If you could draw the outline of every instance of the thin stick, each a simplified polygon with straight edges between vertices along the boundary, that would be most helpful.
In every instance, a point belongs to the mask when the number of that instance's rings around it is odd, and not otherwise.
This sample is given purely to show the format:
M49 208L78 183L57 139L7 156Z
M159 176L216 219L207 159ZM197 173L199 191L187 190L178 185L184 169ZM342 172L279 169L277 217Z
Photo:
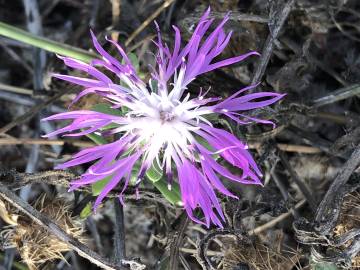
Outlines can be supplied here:
M287 152L291 152L309 154L315 154L320 153L323 151L322 150L316 147L301 145L287 144L279 143L275 145L281 150ZM260 147L261 145L261 143L255 142L249 142L248 145L250 149L256 149ZM1 138L0 140L0 146L1 144Z
M178 270L179 268L179 247L181 246L184 239L185 232L189 222L186 213L183 212L180 216L176 221L175 229L174 230L171 234L169 248L169 261L168 268L174 270Z
M33 117L40 111L47 106L62 96L68 93L72 90L70 87L69 89L58 93L52 97L48 99L42 103L35 106L31 109L8 124L1 128L0 129L0 134L3 134L20 124L24 123Z
M250 14L235 12L237 11L232 11L229 15L229 20L234 21L244 21L262 23L268 23L269 21L268 17L263 16L259 15ZM190 14L184 18L184 22L193 24L194 22L199 20L202 15L202 12L197 12L197 11ZM226 12L222 12L212 11L210 15L210 18L219 19L223 19L226 14Z
M306 184L302 181L297 173L292 167L289 162L288 159L287 155L283 152L282 151L278 151L280 158L281 161L284 166L288 171L289 172L291 177L298 187L308 202L313 212L315 212L317 204L315 198L314 198Z
M320 235L324 235L329 233L334 227L339 215L340 215L340 211L336 205L338 201L340 201L338 197L342 195L341 188L344 187L347 182L354 171L360 164L360 144L354 150L350 157L342 167L341 171L338 174L332 183L326 194L318 207L317 212L315 217L315 221L319 225L315 228Z
M208 256L223 256L224 254L223 252L217 251L208 250L204 253ZM180 251L184 253L191 254L193 254L194 255L198 253L197 249L185 248L179 248Z
M1 86L0 88L0 99L5 100L12 103L16 103L23 106L29 106L31 107L36 105L37 101L31 97L19 94L12 93L5 91L1 91ZM65 109L59 106L55 105L51 105L46 108L51 112L54 113L61 113L66 111Z
M112 5L112 26L114 27L118 24L120 16L121 8L121 0L110 0L110 1Z
M70 144L77 147L85 147L83 148L95 146L94 142L89 142L77 140L59 140L61 139L55 140L42 139L22 138L0 138L0 145L55 145L62 146L66 144Z
M123 207L120 202L117 198L114 198L115 219L114 234L115 259L115 262L119 265L121 265L121 261L126 257L125 242L125 233L124 218L124 214Z
M248 231L248 234L251 235L256 235L274 226L285 219L291 216L292 214L292 210L289 211L280 215L268 222L255 228L255 229ZM306 199L303 199L297 203L294 208L297 209L301 208L306 203Z
M33 74L33 70L32 68L27 62L23 60L23 56L19 56L19 54L12 48L4 43L3 44L0 40L0 47L20 65L24 67L31 75Z
M35 47L32 50L32 63L33 71L32 75L33 79L33 89L35 95L44 89L44 78L46 63L46 55L45 51ZM24 10L25 8L26 22L27 28L30 33L37 36L43 36L43 30L42 21L37 0L23 0ZM38 145L33 145L29 156L27 162L25 170L26 173L32 173L36 171L38 167L39 155L39 150L40 150ZM40 116L43 111L39 111L38 113L33 116L36 118L34 132L35 137L39 137L40 131L44 125L40 121ZM20 197L26 201L29 199L30 194L31 190L31 186L24 186L20 191ZM34 98L35 105L41 102L39 98Z
M149 41L156 37L156 35L154 34L150 34L152 35L149 35L140 41L133 45L134 46L129 47L128 52L132 52L133 51L144 44L144 43Z
M20 87L13 86L1 83L0 84L0 90L7 91L19 94L30 95L30 96L33 95L33 90L28 89Z
M135 39L137 35L143 31L161 12L172 4L174 0L165 0L165 2L149 17L129 36L125 43L126 48L130 43L131 41Z
M275 40L277 39L284 24L294 4L295 0L288 0L283 6L279 6L278 9L277 20L276 18L273 27L270 26L270 32L268 36L262 51L259 64L257 65L255 73L252 79L252 83L250 84L255 84L260 81L264 74L272 54L273 49Z

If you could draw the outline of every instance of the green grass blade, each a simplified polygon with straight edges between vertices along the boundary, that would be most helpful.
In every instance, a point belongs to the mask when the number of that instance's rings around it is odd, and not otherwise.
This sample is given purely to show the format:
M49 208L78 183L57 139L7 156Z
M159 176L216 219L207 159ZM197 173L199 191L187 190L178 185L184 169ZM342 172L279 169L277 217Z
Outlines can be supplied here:
M100 58L97 54L92 53L82 49L58 42L42 37L37 36L19 28L12 26L2 22L0 22L0 35L34 46L45 50L51 52L59 54L59 55L71 57L88 63L95 58Z

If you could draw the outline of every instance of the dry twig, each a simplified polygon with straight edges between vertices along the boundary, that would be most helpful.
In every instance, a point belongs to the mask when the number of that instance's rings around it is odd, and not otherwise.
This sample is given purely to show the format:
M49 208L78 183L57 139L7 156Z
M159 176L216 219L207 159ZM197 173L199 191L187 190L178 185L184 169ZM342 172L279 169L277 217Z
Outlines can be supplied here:
M126 41L125 44L126 48L131 42L131 41L135 39L137 35L143 31L161 12L172 4L174 0L165 0L163 4L151 15L129 36Z
M283 5L279 5L277 10L273 17L272 21L270 21L272 25L269 24L270 32L264 45L261 54L262 55L259 60L260 61L257 66L251 84L255 84L260 81L264 74L270 59L274 47L274 43L276 39L277 39L284 24L294 4L295 0L289 0Z

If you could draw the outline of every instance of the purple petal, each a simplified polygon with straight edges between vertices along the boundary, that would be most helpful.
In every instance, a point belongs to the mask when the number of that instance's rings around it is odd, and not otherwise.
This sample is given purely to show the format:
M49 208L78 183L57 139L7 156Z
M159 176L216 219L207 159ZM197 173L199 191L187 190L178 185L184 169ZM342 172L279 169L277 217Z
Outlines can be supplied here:
M115 174L108 184L106 185L97 198L94 205L95 210L98 206L110 191L115 188L115 187L121 180L125 175L127 175L126 179L130 177L132 168L139 157L140 155L137 153L124 159L123 165L119 167Z
M78 60L68 57L60 57L64 62L69 67L84 71L92 76L105 83L112 83L111 79L98 70L92 66L88 64Z
M213 186L218 190L225 195L235 198L239 198L237 196L233 194L225 187L221 181L217 176L211 167L205 162L201 161L202 167L204 173L207 177Z
M204 69L202 73L205 73L222 67L226 66L242 61L248 57L252 55L260 55L260 54L254 51L252 52L246 53L246 54L235 57L234 57L217 62L213 64L211 64L206 68Z
M241 111L259 108L265 107L272 104L276 102L284 96L285 95L271 92L258 92L260 93L249 94L241 97L223 101L219 107L219 108L224 109L230 111ZM267 98L270 97L269 99L262 101L256 101L256 99L260 99Z
M114 66L120 70L122 70L122 66L119 61L106 52L100 44L97 39L95 35L91 29L90 31L92 38L93 43L95 48L98 52L99 54L103 56L104 60L108 62L110 64Z
M86 87L99 87L106 86L104 82L92 79L86 78L77 77L68 75L57 74L53 74L52 77L53 77L66 81L79 85Z

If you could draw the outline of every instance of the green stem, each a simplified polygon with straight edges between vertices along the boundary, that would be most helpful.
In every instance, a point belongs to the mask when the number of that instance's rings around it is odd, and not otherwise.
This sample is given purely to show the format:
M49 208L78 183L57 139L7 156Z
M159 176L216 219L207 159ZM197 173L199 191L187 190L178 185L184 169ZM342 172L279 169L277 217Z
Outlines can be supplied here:
M51 52L59 54L59 55L71 57L88 63L93 59L100 57L93 53L65 44L60 43L52 40L34 35L28 32L16 27L7 24L0 21L0 35L31 45L45 50Z

